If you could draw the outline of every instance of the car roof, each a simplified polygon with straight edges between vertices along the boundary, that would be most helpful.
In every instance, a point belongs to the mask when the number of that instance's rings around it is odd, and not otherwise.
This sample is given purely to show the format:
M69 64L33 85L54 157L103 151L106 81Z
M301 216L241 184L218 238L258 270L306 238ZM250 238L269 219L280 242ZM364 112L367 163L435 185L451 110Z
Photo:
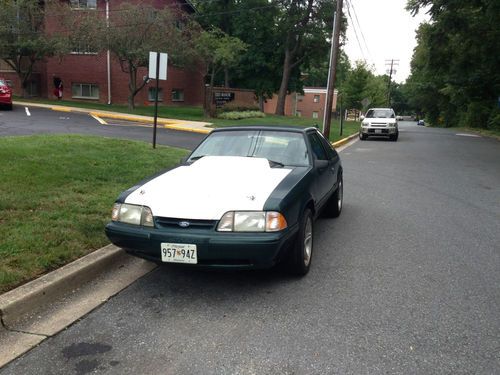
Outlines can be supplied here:
M258 130L275 131L291 132L300 133L305 133L312 130L318 130L314 127L303 128L290 126L283 126L261 125L253 125L251 126L236 126L221 128L217 128L212 131L212 133L216 132L231 131L239 131Z
M393 108L386 107L384 108L370 108L367 110L393 110Z

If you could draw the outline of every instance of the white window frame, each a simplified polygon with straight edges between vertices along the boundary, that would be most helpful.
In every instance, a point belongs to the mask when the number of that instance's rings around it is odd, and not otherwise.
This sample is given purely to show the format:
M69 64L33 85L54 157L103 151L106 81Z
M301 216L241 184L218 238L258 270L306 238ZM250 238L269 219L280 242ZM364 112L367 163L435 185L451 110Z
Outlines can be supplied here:
M185 100L184 93L184 89L172 89L171 94L171 101L174 102L184 102ZM181 98L177 99L174 98L174 93L179 91Z
M97 9L97 0L70 0L70 5L71 9L76 10L82 10L93 9ZM95 5L94 6L90 6L88 5L89 1L94 1L95 3Z
M71 88L71 89L72 98L81 99L99 100L99 85L90 83L72 83ZM96 87L97 89L97 96L83 96L82 93L82 86L84 86L85 85L90 86L90 91L92 94L92 87ZM73 92L73 88L76 84L80 86L80 95L74 95Z
M313 102L315 103L319 103L320 101L320 95L316 94L314 94L313 98Z
M153 102L155 101L155 93L156 87L149 87L148 90L148 101ZM164 89L160 87L158 90L158 102L163 102L164 95L163 90Z
M312 118L314 119L318 119L319 117L319 112L315 111L313 111L312 114Z

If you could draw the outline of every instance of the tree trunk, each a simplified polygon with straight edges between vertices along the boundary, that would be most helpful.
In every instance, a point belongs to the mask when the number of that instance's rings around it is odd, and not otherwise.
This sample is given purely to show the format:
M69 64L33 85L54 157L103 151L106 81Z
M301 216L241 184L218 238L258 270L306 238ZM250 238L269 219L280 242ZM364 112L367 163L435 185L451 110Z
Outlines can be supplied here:
M215 69L212 69L212 71L209 89L209 95L208 99L209 117L213 118L214 116L215 118L215 106L213 103L213 90L215 79L215 73L216 75Z
M135 96L137 91L136 90L136 69L130 63L129 65L129 87L128 104L128 108L132 110L133 109L135 109Z
M225 88L229 88L230 87L229 82L229 72L228 68L225 68L224 71L224 86Z
M285 55L285 59L283 65L283 71L282 78L279 91L278 96L275 114L278 115L285 115L285 105L288 88L291 72L291 64L290 51L286 48Z

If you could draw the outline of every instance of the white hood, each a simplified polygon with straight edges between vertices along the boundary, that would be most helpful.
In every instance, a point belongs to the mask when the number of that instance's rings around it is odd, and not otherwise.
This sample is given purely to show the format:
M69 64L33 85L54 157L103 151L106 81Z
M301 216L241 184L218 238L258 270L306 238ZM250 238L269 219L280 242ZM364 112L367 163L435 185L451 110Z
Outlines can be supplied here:
M182 166L165 173L148 182L133 192L126 198L125 203L142 205L150 207L154 216L190 219L219 220L226 211L241 210L262 210L265 202L272 192L291 170L283 168L271 168L267 159L258 158L227 156L206 156L188 166Z

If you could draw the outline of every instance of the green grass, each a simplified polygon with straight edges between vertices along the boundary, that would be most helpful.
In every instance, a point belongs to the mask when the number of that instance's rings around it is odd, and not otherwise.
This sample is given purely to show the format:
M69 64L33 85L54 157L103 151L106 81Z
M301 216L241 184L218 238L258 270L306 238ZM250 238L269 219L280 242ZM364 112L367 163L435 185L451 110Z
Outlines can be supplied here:
M249 118L237 120L229 120L214 118L204 118L202 107L176 106L159 106L158 111L160 117L193 121L200 121L213 123L213 127L243 126L248 125L262 125L289 126L308 127L317 125L321 127L321 120L301 117L283 116L271 115L267 114L265 118ZM154 115L154 106L139 106L130 111L126 105L110 105L86 101L74 101L39 99L27 99L16 98L19 100L45 104L69 106L81 108L86 108L150 116ZM357 132L359 128L359 122L344 122L343 137L338 136L340 127L338 121L332 121L331 125L330 140L333 142Z
M69 135L11 137L0 138L0 205L0 293L37 276L69 262L109 243L104 233L104 225L109 220L111 207L118 194L143 178L176 163L188 152L184 150L162 147L153 150L149 144L140 142L117 140L98 137Z

